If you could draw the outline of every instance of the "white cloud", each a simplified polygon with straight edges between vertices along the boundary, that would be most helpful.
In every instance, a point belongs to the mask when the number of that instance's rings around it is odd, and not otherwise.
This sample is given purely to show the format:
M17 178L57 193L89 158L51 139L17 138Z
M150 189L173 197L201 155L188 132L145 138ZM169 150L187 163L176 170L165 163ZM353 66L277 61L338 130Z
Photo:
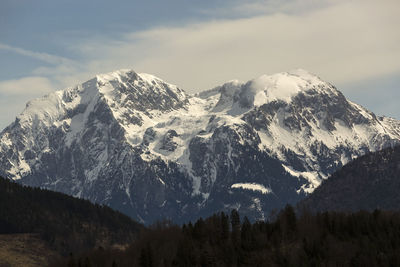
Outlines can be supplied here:
M334 83L341 84L387 74L400 72L400 33L397 27L400 23L398 13L400 2L392 0L380 1L355 0L351 1L326 1L327 5L296 14L278 12L242 19L220 20L177 27L163 27L127 34L121 40L88 42L80 46L81 51L91 59L86 62L87 71L91 73L109 71L120 68L130 68L155 74L192 92L201 89L206 89L225 81L236 78L246 80L265 73L274 73L300 67L311 71ZM293 1L292 11L300 2ZM313 1L307 1L310 6ZM291 9L286 5L285 10Z
M0 49L7 49L54 65L37 67L31 74L35 76L45 76L59 89L76 84L96 74L123 68L132 68L140 72L152 73L191 92L210 88L231 79L247 80L263 74L267 74L299 68L304 68L335 84L353 83L358 81L400 72L400 31L396 28L400 23L398 12L400 4L397 0L376 1L372 0L324 0L320 1L310 0L246 0L224 9L215 9L216 13L232 12L247 18L214 20L173 27L158 27L139 32L126 33L120 39L95 36L91 39L88 35L83 43L76 40L68 44L68 49L81 55L78 63L63 57L8 46L0 43Z
M32 97L37 97L42 96L52 91L53 91L53 87L51 83L47 78L41 77L25 77L20 79L12 80L0 81L0 95L17 96L24 96L28 95Z

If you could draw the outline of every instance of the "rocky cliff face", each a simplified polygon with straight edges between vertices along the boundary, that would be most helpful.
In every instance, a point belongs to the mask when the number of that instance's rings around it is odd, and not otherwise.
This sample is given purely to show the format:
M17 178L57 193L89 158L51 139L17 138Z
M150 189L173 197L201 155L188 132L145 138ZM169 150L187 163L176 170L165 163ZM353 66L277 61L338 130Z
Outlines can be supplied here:
M303 70L260 77L245 83L232 81L214 89L190 96L180 89L151 75L124 70L98 76L78 86L54 93L28 103L26 109L0 134L0 175L19 181L24 184L48 188L111 206L145 223L150 223L157 219L166 218L181 222L221 210L239 209L241 213L255 219L265 218L272 209L279 208L288 203L294 203L311 193L329 175L349 161L369 151L374 151L400 143L400 122L393 119L376 116L362 107L347 100L334 86Z

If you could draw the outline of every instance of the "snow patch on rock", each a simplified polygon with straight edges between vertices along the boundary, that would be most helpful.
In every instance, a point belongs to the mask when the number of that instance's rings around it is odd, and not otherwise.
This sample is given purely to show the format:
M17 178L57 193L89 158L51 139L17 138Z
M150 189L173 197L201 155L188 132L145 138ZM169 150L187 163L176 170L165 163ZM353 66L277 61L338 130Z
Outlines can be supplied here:
M263 194L268 194L272 193L272 190L270 188L266 187L263 185L255 183L236 183L232 185L231 184L231 188L239 189L250 190L260 192Z

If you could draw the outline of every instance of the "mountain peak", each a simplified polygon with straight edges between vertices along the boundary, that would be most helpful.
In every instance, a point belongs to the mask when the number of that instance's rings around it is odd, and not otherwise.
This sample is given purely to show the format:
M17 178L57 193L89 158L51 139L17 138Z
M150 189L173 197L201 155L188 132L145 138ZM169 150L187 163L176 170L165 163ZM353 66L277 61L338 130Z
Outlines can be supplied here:
M273 102L281 102L290 103L294 97L300 94L316 94L338 96L340 93L333 86L328 83L323 81L317 76L303 69L297 69L292 71L279 73L271 75L263 75L257 78L251 80L244 84L229 84L230 93L233 97L233 112L242 112L245 110L254 106L261 106ZM221 91L221 97L224 92L225 91ZM221 87L223 89L225 85Z
M61 118L67 115L64 113L75 114L77 108L81 110L87 107L91 102L94 106L98 100L103 101L111 105L111 110L116 105L121 106L129 112L139 111L144 112L151 110L168 110L182 107L186 102L187 97L184 91L176 86L165 82L156 76L144 73L138 73L129 69L123 69L116 71L97 75L93 78L79 85L51 93L40 98L35 99L28 102L23 112L17 117L17 121L27 123L31 123L36 121L48 125L50 125Z
M160 78L154 75L146 73L138 73L131 69L121 69L114 71L110 72L96 75L96 79L100 84L109 82L118 81L122 83L125 83L129 81L134 81L139 80L146 83L151 84L164 83L170 85L171 87L175 87L177 86L167 83Z
M263 75L248 82L249 91L253 92L255 97L255 105L266 103L278 100L286 102L290 102L293 96L297 95L298 93L303 92L323 86L323 87L327 87L328 84L309 72L301 69L295 70L295 71L279 73L271 75Z

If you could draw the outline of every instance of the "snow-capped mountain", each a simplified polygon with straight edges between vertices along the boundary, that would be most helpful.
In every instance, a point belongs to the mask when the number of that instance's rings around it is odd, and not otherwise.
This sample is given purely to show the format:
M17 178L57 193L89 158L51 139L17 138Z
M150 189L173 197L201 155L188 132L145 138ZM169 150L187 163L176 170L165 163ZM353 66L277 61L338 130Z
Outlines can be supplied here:
M150 223L157 219L166 218L179 222L221 210L239 209L241 213L260 220L273 209L281 207L287 203L294 203L313 191L330 174L355 157L400 143L400 122L391 118L379 117L360 106L347 100L334 86L303 70L260 77L247 82L231 81L211 90L190 96L179 88L149 74L139 74L128 69L98 76L78 86L59 91L29 102L25 110L0 134L0 175L19 181L24 184L43 187L88 199L117 209L142 222Z

